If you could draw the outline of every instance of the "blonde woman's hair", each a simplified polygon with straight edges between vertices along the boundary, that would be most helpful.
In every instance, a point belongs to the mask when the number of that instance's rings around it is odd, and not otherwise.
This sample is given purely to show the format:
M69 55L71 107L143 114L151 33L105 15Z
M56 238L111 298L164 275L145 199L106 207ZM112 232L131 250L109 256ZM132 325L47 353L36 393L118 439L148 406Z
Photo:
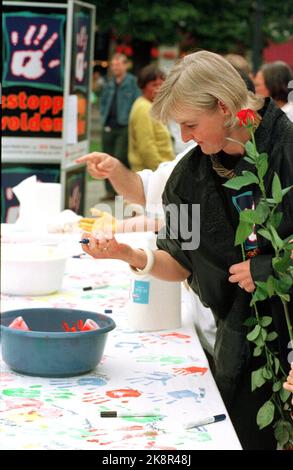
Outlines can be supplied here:
M161 86L152 106L152 116L156 119L166 122L170 119L174 119L179 114L186 109L215 110L220 100L227 106L231 113L231 119L225 124L230 127L234 127L237 124L236 115L239 110L248 108L257 111L263 106L264 99L257 96L247 90L245 83L239 74L235 69L226 59L219 55L208 51L203 50L187 55L177 62L173 68L169 73L165 81Z

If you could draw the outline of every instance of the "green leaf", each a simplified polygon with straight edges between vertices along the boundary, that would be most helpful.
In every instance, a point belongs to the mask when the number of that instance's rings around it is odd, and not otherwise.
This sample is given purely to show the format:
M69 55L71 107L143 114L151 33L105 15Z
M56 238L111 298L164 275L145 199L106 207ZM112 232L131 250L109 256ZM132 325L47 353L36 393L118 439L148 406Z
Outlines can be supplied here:
M293 185L290 186L286 188L282 189L282 196L286 195L293 187Z
M266 341L267 336L267 332L265 328L261 328L261 335L264 342Z
M240 212L240 220L248 223L261 224L265 221L269 213L269 207L263 202L261 202L257 205L256 209L247 209Z
M253 182L257 184L259 184L259 180L256 175L256 174L251 171L244 170L243 172L242 170L242 175L245 177L247 177Z
M258 174L260 178L263 178L267 171L268 167L268 156L266 153L262 153L258 156L257 161Z
M291 392L283 388L281 388L281 390L279 392L280 397L283 403L285 403L291 395Z
M266 327L270 325L272 322L272 318L269 316L264 316L260 318L260 323L262 327Z
M266 202L271 206L274 206L278 203L274 200L276 199L270 198L266 198Z
M252 372L251 377L251 389L253 392L256 388L260 388L266 381L264 377L263 376L263 368L261 368L257 370Z
M282 257L274 257L272 260L272 265L275 271L282 273L286 272L288 267L291 265L291 250L290 252L289 250L284 252L284 256Z
M282 212L278 212L271 214L271 215L269 220L271 224L272 225L276 228L279 227L280 224L282 220L283 214Z
M269 333L268 334L266 340L266 341L271 342L269 341L274 341L278 336L278 334L274 331Z
M278 358L276 357L274 357L274 364L275 374L277 375L279 370L280 364L280 362Z
M271 224L269 229L270 231L272 236L272 240L273 244L275 244L278 249L282 249L284 245L284 243L282 239L279 236L275 228L274 228Z
M249 341L253 341L259 336L261 329L260 325L257 324L251 332L246 335L248 336L246 336Z
M256 285L256 289L253 294L250 304L251 305L255 304L257 301L261 301L267 298L268 296L267 287L265 282L260 281L256 281L255 283Z
M265 343L261 335L259 335L254 341L255 345L258 347L262 347L266 344Z
M280 381L278 381L274 383L272 388L273 392L278 392L282 387L282 382Z
M289 442L290 436L289 432L287 428L287 423L283 420L278 420L275 426L274 435L281 449L282 448Z
M289 302L290 300L290 295L288 294L278 294L281 299L286 302Z
M270 380L272 378L272 374L271 370L266 367L264 367L263 370L263 377L268 380Z
M268 358L267 363L271 366L273 366L274 361L272 355L269 355Z
M245 222L240 222L237 228L234 244L235 246L240 245L245 241L252 232L253 230L253 224L243 223Z
M281 184L279 177L277 173L275 173L274 176L272 186L272 193L273 199L277 202L275 203L279 203L281 202L283 197L282 193L282 189Z
M258 217L257 216L256 210L250 209L245 209L240 212L240 221L242 221L248 223L254 223L252 224L259 223L257 220Z
M246 319L244 323L245 326L251 327L256 325L257 323L257 321L255 317L250 317Z
M254 357L257 357L261 355L263 348L258 346L257 345L254 349L253 354Z
M243 172L243 176L238 176L231 179L222 185L224 186L231 189L236 189L236 190L240 189L245 186L255 183L258 184L259 182L258 178L254 174L254 173L246 171L247 172Z
M256 420L260 430L266 427L272 423L274 416L275 407L274 403L269 400L269 401L265 402L263 406L258 411Z
M256 149L254 145L251 141L247 141L245 145L246 152L250 157L254 158L256 157L257 153ZM255 163L255 158L254 160Z
M268 206L265 202L261 201L257 206L255 210L257 214L257 222L258 224L262 224L266 219L268 216L270 211Z
M271 241L272 239L272 237L269 231L265 229L260 229L256 232L259 234L263 237Z
M275 292L279 295L284 294L286 295L291 288L293 284L293 279L291 275L289 274L281 274L280 277L281 275L280 279L275 279Z
M244 156L244 160L245 160L254 165L255 165L255 160L252 158L246 156L245 158Z
M293 250L293 243L288 243L288 245L287 243L285 247L284 245L284 249L287 250L291 250L289 251ZM293 235L291 236L292 238L293 236Z

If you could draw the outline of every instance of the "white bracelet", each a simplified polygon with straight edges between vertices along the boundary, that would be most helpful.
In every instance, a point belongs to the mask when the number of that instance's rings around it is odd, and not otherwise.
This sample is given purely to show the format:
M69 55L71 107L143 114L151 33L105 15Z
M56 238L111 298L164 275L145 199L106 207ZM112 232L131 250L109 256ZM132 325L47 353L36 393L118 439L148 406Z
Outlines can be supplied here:
M130 268L133 273L137 275L144 275L149 273L152 269L154 264L155 258L153 251L147 248L143 248L145 249L139 249L146 252L147 257L147 261L146 265L143 269L139 269L134 267L130 265Z

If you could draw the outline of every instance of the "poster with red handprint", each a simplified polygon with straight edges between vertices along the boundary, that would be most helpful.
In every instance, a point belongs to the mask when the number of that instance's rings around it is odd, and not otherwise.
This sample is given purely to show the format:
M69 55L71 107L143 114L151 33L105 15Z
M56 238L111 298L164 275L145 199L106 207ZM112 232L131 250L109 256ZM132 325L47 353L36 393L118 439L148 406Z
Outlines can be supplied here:
M89 71L91 66L90 61L90 53L91 21L90 14L82 11L78 11L80 5L75 5L74 12L73 32L72 51L72 62L71 85L71 93L75 93L76 91L80 91L87 93L88 89L89 75Z
M89 84L91 67L91 52L90 50L91 46L92 26L91 28L92 14L88 9L83 7L78 4L74 4L73 13L72 46L70 85L70 95L77 95L77 113L78 117L77 128L77 134L78 142L87 139L88 127L88 116L89 96L90 88Z
M28 12L3 13L5 52L5 56L3 80L3 86L24 85L26 86L60 91L63 89L64 71L64 29L65 15L57 14L41 14Z

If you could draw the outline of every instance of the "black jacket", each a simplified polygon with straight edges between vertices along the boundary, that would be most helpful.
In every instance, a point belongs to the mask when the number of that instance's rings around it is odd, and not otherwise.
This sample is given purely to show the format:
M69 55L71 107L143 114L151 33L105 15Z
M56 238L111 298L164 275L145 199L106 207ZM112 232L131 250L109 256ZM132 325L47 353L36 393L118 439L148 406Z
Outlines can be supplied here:
M238 217L231 217L231 208L227 202L228 193L235 196L238 192L221 186L226 180L218 176L213 169L210 158L198 146L192 150L177 164L166 185L163 195L163 204L167 206L173 204L178 207L183 204L187 207L191 228L191 204L200 204L200 243L198 248L193 250L182 250L182 242L186 241L180 235L180 227L175 226L166 210L166 239L158 237L158 248L168 251L181 265L191 272L188 282L192 288L199 296L203 304L211 308L217 324L217 332L215 348L215 377L221 391L231 394L237 379L245 369L250 366L250 346L246 339L247 329L243 324L244 320L252 314L249 304L251 295L228 281L230 265L243 261L240 248L234 246L235 233L238 223ZM278 173L283 188L293 184L293 125L282 111L268 98L262 111L263 118L255 134L256 144L259 152L266 152L269 156L269 169L264 179L269 196L274 172ZM273 316L275 329L279 334L279 348L287 371L288 367L287 353L288 338L281 302L274 298L269 301L258 303L260 311ZM251 272L254 280L266 280L272 269L271 264L272 254L270 243L262 237L258 237L258 246L262 253L251 259ZM293 234L293 190L284 197L282 205L283 220L278 232L283 238ZM254 167L248 162L241 158L234 169L237 176L244 170L255 171ZM244 189L252 191L253 199L257 204L259 197L257 185L250 185ZM293 318L293 304L291 299L289 309ZM178 239L172 238L177 229L179 232Z

